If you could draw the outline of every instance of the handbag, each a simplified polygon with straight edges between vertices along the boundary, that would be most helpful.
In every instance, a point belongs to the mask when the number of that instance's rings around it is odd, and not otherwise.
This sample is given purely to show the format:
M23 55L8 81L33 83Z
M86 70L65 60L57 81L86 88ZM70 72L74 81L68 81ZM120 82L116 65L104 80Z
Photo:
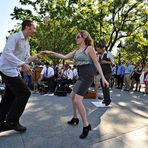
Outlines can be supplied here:
M61 96L66 96L67 95L67 91L62 88L60 84L59 86L57 86L55 90L54 95Z

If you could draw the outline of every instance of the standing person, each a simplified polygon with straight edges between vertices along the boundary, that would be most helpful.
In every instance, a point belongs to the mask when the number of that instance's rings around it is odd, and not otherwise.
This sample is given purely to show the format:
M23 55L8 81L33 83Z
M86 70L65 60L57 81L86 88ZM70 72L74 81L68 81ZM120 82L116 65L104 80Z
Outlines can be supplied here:
M105 79L109 82L111 78L112 72L112 64L114 64L114 60L112 55L111 52L107 51L105 51L105 45L101 43L100 43L96 45L96 51L99 52L97 53L101 55L100 58L99 58L102 69ZM110 94L109 89L109 87L105 87L102 82L102 78L101 81L101 85L103 93L103 99L101 108L103 106L108 106L111 102Z
M82 119L83 125L83 130L81 135L80 136L81 140L82 139L86 138L88 134L91 129L91 125L88 123L87 118L86 111L82 101L88 89L91 85L93 83L94 77L94 72L92 67L93 65L91 64L94 64L100 74L101 75L103 84L109 86L109 84L104 77L103 73L102 72L101 67L96 58L96 54L94 49L93 46L93 41L90 35L87 31L83 30L80 30L76 35L76 42L79 46L79 48L78 49L73 51L68 54L65 55L53 52L54 51L47 51L47 53L48 53L59 58L66 59L73 59L75 60L75 64L77 67L78 71L78 75L79 77L75 84L70 96L72 98L73 112L73 117L70 121L66 122L71 125L77 125L79 122L79 120L77 116L77 110L80 114Z
M121 63L120 61L119 61L117 69L117 87L118 89L122 89L124 80L124 67Z
M134 91L138 91L138 87L140 83L140 77L142 73L143 68L143 64L141 63L139 63L137 67L135 69L132 76L132 80L131 87L134 88L134 84L136 83L136 87ZM140 91L140 90L139 89L139 91Z
M111 82L111 86L112 88L115 84L116 86L116 74L117 70L116 69L116 65L113 64L112 67L112 71Z
M31 74L31 70L29 65L28 64L38 58L44 55L44 52L40 52L40 53L34 56L30 56L30 48L28 40L28 37L32 36L36 31L36 26L34 22L29 20L25 20L22 24L22 31L21 31L10 36L7 41L4 49L2 54L0 58L0 73L6 86L5 91L4 97L2 99L0 103L0 131L13 129L17 131L22 132L26 131L26 127L25 127L19 123L19 120L21 116L24 111L26 105L31 93L29 89L25 83L20 76L17 68L21 68L25 73L30 74Z
M144 93L147 94L148 94L148 62L146 62L143 72L144 72L144 79L145 89Z
M133 68L133 67L130 63L130 61L126 61L126 63L124 75L124 89L125 91L129 91L130 89L131 79L130 81L132 73L134 69Z

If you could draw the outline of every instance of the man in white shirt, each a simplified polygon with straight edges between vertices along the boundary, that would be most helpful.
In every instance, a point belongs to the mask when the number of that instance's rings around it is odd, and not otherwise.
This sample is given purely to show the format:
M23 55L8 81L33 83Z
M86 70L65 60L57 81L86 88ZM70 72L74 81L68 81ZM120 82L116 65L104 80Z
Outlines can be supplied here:
M44 67L41 72L41 76L39 80L38 81L39 85L41 82L41 81L45 81L46 82L48 86L48 90L51 92L54 92L54 86L53 88L54 84L53 85L54 77L54 70L50 65L48 62L46 62Z
M0 131L8 130L12 130L12 129L17 131L22 132L26 131L26 127L22 126L19 122L20 117L22 114L24 110L31 93L30 92L30 91L24 82L19 75L18 69L21 68L21 70L28 74L31 74L31 70L29 65L28 64L36 59L45 55L45 53L44 52L40 52L40 53L34 56L30 56L30 46L27 38L35 34L36 30L36 26L34 22L29 20L25 20L22 24L22 31L13 34L9 37L7 41L4 49L1 56L0 57L0 73L4 82L6 86L5 91L5 93L0 103Z
M63 77L69 79L67 80L72 80L73 78L73 72L70 67L69 64L65 64L64 67Z
M75 64L73 67L73 83L75 83L78 78L78 72Z

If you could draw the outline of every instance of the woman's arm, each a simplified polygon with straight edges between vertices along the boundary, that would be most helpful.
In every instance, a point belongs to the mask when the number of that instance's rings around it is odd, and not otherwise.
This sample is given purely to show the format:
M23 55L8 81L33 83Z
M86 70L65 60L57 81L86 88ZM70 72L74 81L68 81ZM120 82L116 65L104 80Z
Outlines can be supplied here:
M25 63L29 63L28 64L36 60L37 59L41 58L47 55L45 51L41 51L41 52L33 56L31 56L25 60Z
M58 58L65 59L72 59L73 58L76 51L76 50L73 51L65 55L51 51L46 51L46 53L56 57Z
M109 87L109 83L107 82L105 78L101 67L99 62L97 60L95 51L93 47L89 46L86 51L86 55L87 54L92 58L93 62L95 65L101 77L103 82Z

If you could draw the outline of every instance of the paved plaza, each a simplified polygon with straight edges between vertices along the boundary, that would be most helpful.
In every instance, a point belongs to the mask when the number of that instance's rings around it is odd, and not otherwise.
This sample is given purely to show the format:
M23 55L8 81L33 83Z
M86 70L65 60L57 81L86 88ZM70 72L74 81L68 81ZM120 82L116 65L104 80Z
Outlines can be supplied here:
M28 103L25 111L21 118L21 123L27 127L27 131L21 134L12 130L13 131L0 132L0 148L148 148L148 95L146 95L141 92L135 92L131 91L127 92L122 90L116 89L111 89L112 107L106 108L98 108L93 105L91 101L100 101L97 99L85 99L83 104L85 104L89 122L92 126L92 130L86 139L79 139L79 135L81 134L82 130L82 122L80 119L80 124L77 126L71 126L67 124L67 121L71 119L72 115L72 111L71 102L69 97L61 97L55 96L41 95L33 92Z

